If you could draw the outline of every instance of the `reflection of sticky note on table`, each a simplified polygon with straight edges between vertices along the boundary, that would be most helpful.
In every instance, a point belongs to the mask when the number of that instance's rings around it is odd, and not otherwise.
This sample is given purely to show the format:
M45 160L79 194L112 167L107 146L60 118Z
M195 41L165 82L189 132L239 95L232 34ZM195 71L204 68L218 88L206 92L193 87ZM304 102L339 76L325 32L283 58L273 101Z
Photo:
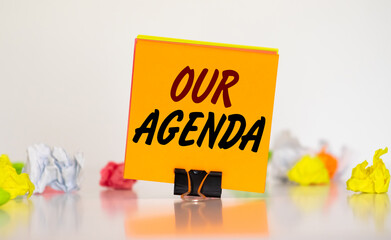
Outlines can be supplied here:
M264 200L242 200L238 203L233 203L230 201L223 202L219 199L208 200L210 201L196 202L198 203L182 201L174 203L174 209L169 205L170 201L159 201L159 207L160 211L147 204L145 210L141 209L138 214L127 217L125 223L125 230L127 237L161 237L170 238L172 236L190 236L222 238L235 235L239 236L264 237L269 235L267 211L266 210L266 204ZM164 210L164 213L159 212Z
M222 172L222 188L245 191L264 192L271 126L278 60L277 49L250 47L144 36L138 36L135 45L131 99L129 117L125 165L125 178L174 183L174 168L192 169Z

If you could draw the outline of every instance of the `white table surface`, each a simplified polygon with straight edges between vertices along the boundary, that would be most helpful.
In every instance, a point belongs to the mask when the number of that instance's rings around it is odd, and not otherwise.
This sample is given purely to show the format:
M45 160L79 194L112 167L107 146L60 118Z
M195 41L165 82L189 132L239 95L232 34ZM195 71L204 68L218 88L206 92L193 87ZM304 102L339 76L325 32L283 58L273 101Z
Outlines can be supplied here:
M34 195L29 199L21 199L13 200L0 207L0 239L124 239L167 239L200 238L213 239L217 238L228 239L264 238L283 239L391 239L390 194L356 194L346 190L344 182L335 182L328 186L318 186L304 187L292 185L267 185L267 191L264 195L224 190L221 200L211 200L195 203L182 201L179 196L172 196L173 184L168 184L139 181L132 191L109 190L98 185L99 171L90 170L86 175L84 182L80 191L70 194L50 194Z

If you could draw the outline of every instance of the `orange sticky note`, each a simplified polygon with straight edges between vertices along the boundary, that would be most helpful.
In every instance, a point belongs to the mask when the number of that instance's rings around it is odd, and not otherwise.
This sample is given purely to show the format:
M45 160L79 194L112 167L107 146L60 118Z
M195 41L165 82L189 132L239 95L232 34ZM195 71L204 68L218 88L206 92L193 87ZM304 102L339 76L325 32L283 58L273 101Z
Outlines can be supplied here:
M222 188L264 193L275 89L278 60L279 55L277 49L250 47L144 36L137 36L135 47L131 99L130 104L124 178L174 183L174 168L191 169L222 172Z

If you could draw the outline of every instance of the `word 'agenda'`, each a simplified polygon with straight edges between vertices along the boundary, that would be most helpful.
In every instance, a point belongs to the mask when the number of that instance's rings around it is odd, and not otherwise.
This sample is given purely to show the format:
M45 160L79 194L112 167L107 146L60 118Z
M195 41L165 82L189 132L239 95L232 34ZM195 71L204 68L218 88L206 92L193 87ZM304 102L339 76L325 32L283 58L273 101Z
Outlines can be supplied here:
M229 125L218 144L219 148L224 149L230 148L240 140L239 149L244 150L249 141L254 141L252 148L252 152L257 152L261 141L266 119L263 117L255 122L245 135L244 134L246 127L246 120L241 114L233 114L228 116ZM216 127L215 126L215 116L213 112L209 112L207 120L197 140L197 146L201 147L207 133L209 132L209 148L213 149L216 140L227 118L225 114L222 115ZM180 127L168 127L168 136L164 136L168 126L175 117L177 122L181 122L184 117L183 111L177 110L167 116L162 122L157 134L157 140L160 145L165 145L172 141L177 133L180 131ZM159 110L155 109L155 111L151 113L140 127L135 130L135 134L133 138L133 142L137 143L142 135L146 132L147 136L145 143L150 146L156 132L159 116ZM179 146L189 146L194 144L195 140L193 139L187 139L187 136L190 131L197 131L198 127L194 123L197 118L203 118L204 114L201 112L190 112L188 121L182 131L179 138ZM239 127L236 133L232 133L237 123Z

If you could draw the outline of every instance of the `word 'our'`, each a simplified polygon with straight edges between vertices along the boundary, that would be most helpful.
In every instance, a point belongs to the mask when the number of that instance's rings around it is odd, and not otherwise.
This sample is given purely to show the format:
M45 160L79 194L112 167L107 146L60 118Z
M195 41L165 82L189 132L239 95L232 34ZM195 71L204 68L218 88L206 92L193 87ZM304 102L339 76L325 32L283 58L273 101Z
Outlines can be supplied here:
M172 86L170 94L173 101L177 102L181 100L188 94L192 87L194 80L194 70L187 66L178 74ZM222 78L215 91L211 100L212 104L216 104L218 99L221 94L223 95L223 100L225 108L231 107L231 103L229 95L228 89L235 85L239 80L239 75L236 71L232 70L224 70L222 73ZM204 68L198 77L193 89L192 94L192 99L194 103L199 103L203 101L211 92L218 79L219 72L216 68L206 90L199 96L199 92L201 85L204 80L208 70L207 68ZM188 75L187 81L185 86L183 90L178 94L178 87L179 85L186 75ZM233 77L232 81L228 82L229 77Z

